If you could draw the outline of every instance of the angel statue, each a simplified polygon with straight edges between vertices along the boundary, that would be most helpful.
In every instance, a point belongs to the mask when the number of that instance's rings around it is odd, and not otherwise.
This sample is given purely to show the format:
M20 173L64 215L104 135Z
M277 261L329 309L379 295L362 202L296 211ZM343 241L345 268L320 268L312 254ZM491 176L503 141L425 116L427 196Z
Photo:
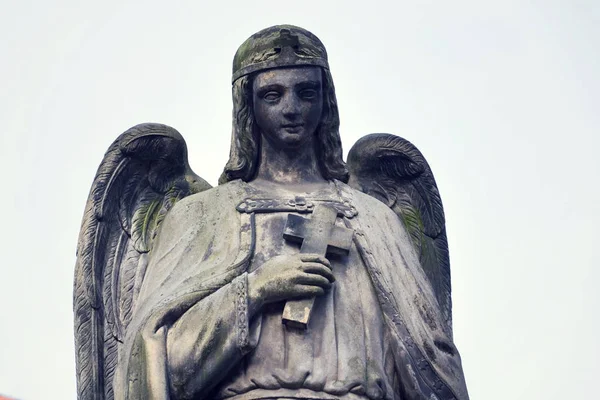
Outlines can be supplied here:
M193 399L252 400L256 399L431 400L469 399L459 354L452 341L449 257L443 208L433 174L421 153L408 141L390 134L369 134L358 141L343 161L336 97L325 48L317 36L297 26L281 25L264 29L250 37L239 48L232 63L233 124L230 157L215 188L189 169L185 139L173 128L157 124L139 124L119 136L105 154L90 191L79 238L74 288L74 303L78 393L79 399Z

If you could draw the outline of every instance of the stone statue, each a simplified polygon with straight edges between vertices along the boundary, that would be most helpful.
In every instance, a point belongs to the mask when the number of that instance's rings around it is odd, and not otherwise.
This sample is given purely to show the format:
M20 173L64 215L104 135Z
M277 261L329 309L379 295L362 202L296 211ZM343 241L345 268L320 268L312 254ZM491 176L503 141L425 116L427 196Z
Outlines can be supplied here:
M325 49L319 38L301 28L284 24L264 29L243 42L233 61L233 128L230 157L217 186L213 188L189 169L185 141L175 129L159 124L139 124L119 136L106 153L91 188L79 238L74 293L78 394L81 399L402 399L468 399L460 358L452 340L449 260L443 208L431 170L420 152L408 141L390 134L371 134L358 141L350 152L347 163L343 161L336 98Z

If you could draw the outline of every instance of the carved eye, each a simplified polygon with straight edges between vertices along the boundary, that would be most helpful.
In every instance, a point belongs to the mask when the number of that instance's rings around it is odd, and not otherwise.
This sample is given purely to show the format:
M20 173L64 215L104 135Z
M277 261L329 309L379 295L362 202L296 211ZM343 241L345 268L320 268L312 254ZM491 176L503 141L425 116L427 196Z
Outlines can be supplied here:
M270 91L266 93L265 93L263 97L263 99L270 102L275 101L276 101L280 98L280 94L278 92L274 91Z
M317 92L316 90L312 89L304 89L300 92L300 96L304 99L310 100L316 98L318 93Z

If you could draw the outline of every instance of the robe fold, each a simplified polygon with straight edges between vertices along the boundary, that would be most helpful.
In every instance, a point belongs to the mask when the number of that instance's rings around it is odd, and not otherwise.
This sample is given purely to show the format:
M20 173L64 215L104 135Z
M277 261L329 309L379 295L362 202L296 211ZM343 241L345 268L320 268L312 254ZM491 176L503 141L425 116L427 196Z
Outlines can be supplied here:
M246 201L260 197L250 185L238 180L186 198L177 203L165 218L149 258L149 262L119 356L119 361L113 382L115 399L193 399L210 398L214 390L257 344L260 339L254 332L248 313L247 294L247 275L256 244L256 214L278 206L267 199ZM345 226L354 229L354 245L365 266L381 310L386 333L397 355L394 367L400 377L406 399L468 400L468 396L459 355L445 326L432 288L422 270L406 229L396 214L381 202L336 181L341 203L353 210L344 219ZM190 345L194 350L190 354L181 352ZM300 205L295 211L309 212ZM190 323L198 327L191 332Z

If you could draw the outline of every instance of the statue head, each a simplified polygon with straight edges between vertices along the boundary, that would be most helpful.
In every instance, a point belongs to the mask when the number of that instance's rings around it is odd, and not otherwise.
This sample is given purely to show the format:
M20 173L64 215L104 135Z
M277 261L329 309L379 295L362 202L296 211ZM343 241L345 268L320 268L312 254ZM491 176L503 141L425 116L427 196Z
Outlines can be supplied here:
M254 177L258 168L261 140L261 133L258 127L253 107L254 81L257 75L269 70L306 68L312 70L317 68L321 75L321 84L322 106L319 120L314 122L314 133L315 137L312 141L322 175L327 179L336 179L346 182L348 178L348 171L342 157L342 150L339 132L339 117L334 85L329 69L325 47L315 35L301 28L289 25L278 25L263 30L253 35L242 44L236 53L233 63L232 91L233 103L233 122L230 158L218 183L223 183L236 179L251 181Z

